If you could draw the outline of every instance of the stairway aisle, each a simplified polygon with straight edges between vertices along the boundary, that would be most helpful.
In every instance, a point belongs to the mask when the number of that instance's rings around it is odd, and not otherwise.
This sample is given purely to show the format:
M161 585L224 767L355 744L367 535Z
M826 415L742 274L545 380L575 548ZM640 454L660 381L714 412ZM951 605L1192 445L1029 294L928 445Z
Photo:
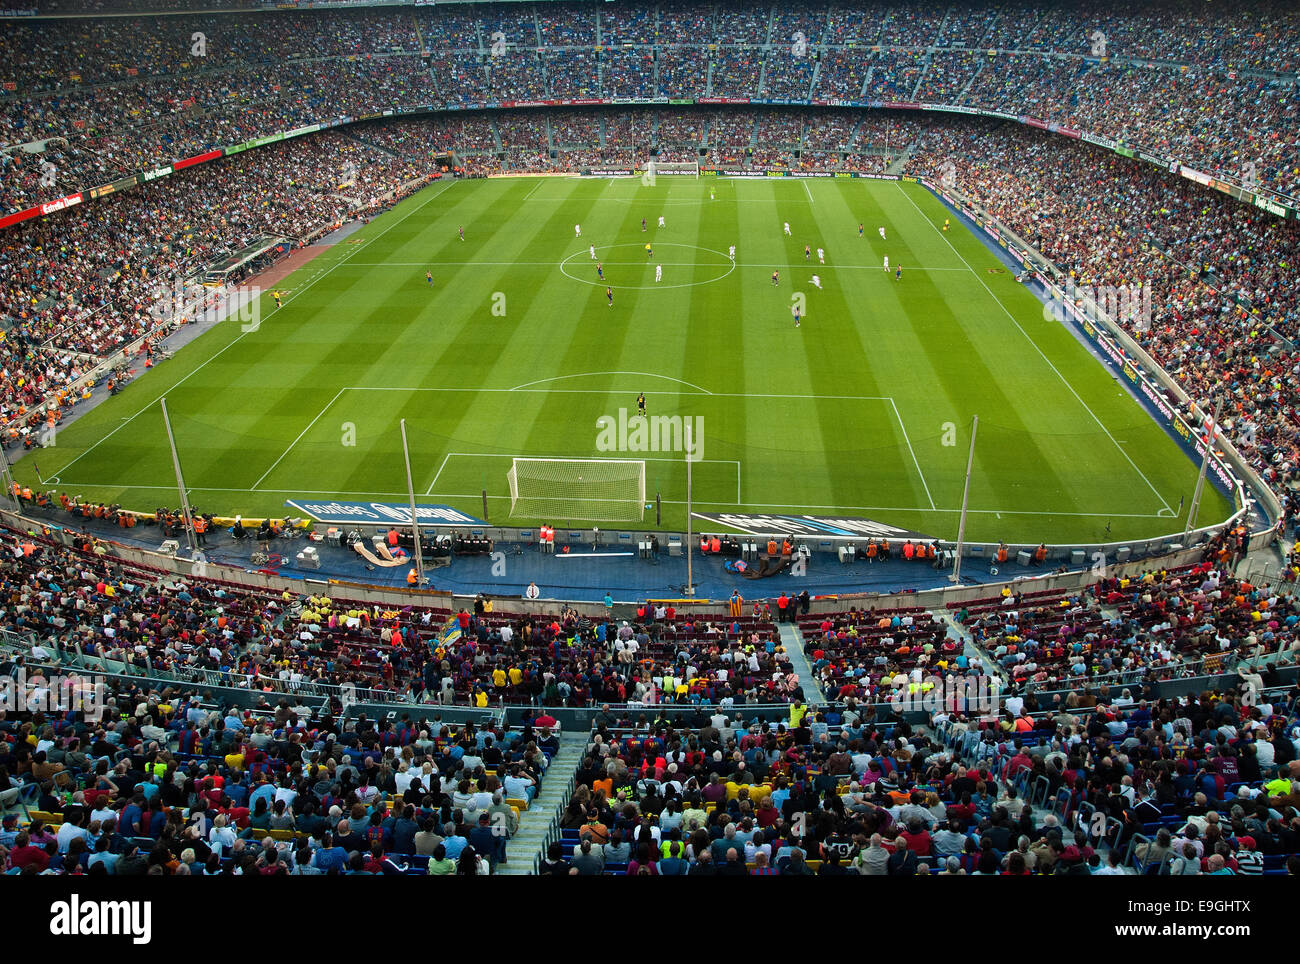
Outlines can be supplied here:
M805 701L809 704L825 703L826 699L820 688L805 654L802 635L795 623L780 623L779 627L781 642L790 659L792 670L798 677L804 693Z
M559 750L551 760L541 790L526 812L521 813L519 826L515 834L507 843L507 863L498 867L497 873L504 875L531 875L536 856L541 852L557 808L561 803L581 760L589 739L589 732L584 732L561 734Z

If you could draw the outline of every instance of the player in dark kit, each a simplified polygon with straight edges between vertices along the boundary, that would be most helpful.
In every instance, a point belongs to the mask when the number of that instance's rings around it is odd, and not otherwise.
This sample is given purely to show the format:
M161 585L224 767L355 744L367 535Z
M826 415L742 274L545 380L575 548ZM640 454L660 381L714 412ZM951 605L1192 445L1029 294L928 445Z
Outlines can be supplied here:
M613 295L612 288L607 286L606 293L608 301L608 305L612 308L613 304Z
M772 285L776 287L779 283L779 271L774 271L772 275Z
M644 416L646 413L646 399L644 393L640 393L637 399L638 414Z
M603 271L603 263L598 263L597 267L598 277L600 280L604 280Z

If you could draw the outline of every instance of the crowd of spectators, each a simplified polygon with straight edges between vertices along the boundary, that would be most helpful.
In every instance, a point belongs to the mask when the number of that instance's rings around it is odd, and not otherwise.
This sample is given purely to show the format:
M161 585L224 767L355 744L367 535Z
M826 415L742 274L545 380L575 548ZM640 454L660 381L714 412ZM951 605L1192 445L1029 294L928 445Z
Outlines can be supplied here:
M580 706L611 702L712 702L724 705L781 702L799 691L774 625L758 614L711 620L677 615L670 607L642 605L633 620L591 619L570 610L558 617L495 615L481 599L473 612L430 608L397 610L319 596L292 597L198 579L176 579L113 559L104 544L87 538L70 550L38 535L8 532L0 553L0 575L11 632L31 635L53 653L76 652L113 666L172 673L183 679L218 680L252 690L277 691L344 682L385 699L488 707L499 703ZM55 492L47 511L53 515L63 499Z
M1113 875L1128 872L1267 874L1300 874L1300 689L1283 684L1270 667L1259 679L1259 700L1219 691L1172 699L1102 687L1073 693L1069 702L1040 707L1032 697L1010 699L1004 711L984 718L958 710L941 710L926 727L913 727L894 714L849 702L814 711L796 702L786 716L716 710L631 714L602 710L577 773L576 790L561 818L561 836L540 866L547 875L707 876L817 875Z
M264 235L280 236L299 246L347 218L367 216L429 181L437 171L427 137L436 124L415 121L405 130L362 126L353 137L328 131L249 152L167 177L103 201L80 205L58 216L30 221L0 235L0 314L11 322L2 344L4 374L0 413L8 440L47 401L63 409L80 402L82 395L68 388L92 366L85 356L106 357L157 328L184 320L154 311L160 299L169 305L185 280L217 259ZM362 142L375 137L385 151Z
M1293 661L1300 652L1294 627L1300 617L1292 600L1271 586L1255 586L1208 562L1182 571L1149 571L1136 578L1108 578L1083 593L1062 595L1058 593L1014 594L962 604L957 618L1015 688L1028 690L1080 685L1099 679L1133 683L1235 667L1238 662L1270 657Z
M0 836L0 870L10 875L488 875L508 860L509 841L518 829L520 813L538 793L559 740L547 728L483 726L399 716L377 721L289 700L224 705L199 688L115 681L100 683L97 712L51 712L22 705L16 712L0 710L0 796L7 804L24 796L28 820L20 829L17 815L6 816ZM44 669L17 658L0 663L3 672L26 671L33 695L54 684Z
M944 12L908 2L867 9L671 4L596 10L578 3L487 10L480 16L445 8L256 12L234 17L136 17L13 22L0 39L0 80L11 88L0 100L0 145L45 144L35 155L11 150L1 155L0 206L10 211L204 151L333 118L401 109L587 97L757 97L796 101L858 98L945 103L1024 114L1116 138L1217 173L1294 195L1300 191L1300 167L1292 150L1300 117L1293 76L1300 52L1295 13L1279 2L1246 12L1239 4L1219 4L1189 17L1172 2L1137 11L1113 2L1084 13L1070 5L1019 3Z

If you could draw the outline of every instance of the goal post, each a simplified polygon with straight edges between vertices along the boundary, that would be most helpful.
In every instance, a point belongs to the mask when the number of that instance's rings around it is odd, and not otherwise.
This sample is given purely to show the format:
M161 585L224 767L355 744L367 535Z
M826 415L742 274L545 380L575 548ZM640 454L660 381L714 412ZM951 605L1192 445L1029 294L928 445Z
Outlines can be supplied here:
M643 520L646 494L645 462L641 460L556 459L515 457L507 474L511 503L511 516L541 519L576 520L598 522L637 522Z
M699 178L699 162L668 162L651 159L645 162L642 167L646 175L685 176L692 176Z

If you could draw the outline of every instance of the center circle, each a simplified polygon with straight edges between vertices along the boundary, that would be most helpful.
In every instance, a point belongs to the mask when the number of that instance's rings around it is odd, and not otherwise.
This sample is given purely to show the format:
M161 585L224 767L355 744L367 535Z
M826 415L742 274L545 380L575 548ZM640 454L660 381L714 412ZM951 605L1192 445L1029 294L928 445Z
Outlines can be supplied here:
M571 272L572 262L585 256L593 274L596 261L591 263L589 250L579 251L565 258L560 264L561 273L572 280L595 287L609 286L618 290L647 290L676 288L696 286L720 281L734 271L736 266L725 253L702 246L675 242L652 242L652 248L677 248L706 252L717 256L719 260L716 266L720 273L715 276L684 283L621 284L611 278L609 268L624 266L647 268L659 262L650 259L612 262L599 257L600 250L611 251L622 248L634 248L643 253L644 243L628 242L598 247L598 260L606 266L606 280L582 278ZM693 263L670 263L663 265L667 269L673 267L691 269L714 266L710 264L701 265Z

